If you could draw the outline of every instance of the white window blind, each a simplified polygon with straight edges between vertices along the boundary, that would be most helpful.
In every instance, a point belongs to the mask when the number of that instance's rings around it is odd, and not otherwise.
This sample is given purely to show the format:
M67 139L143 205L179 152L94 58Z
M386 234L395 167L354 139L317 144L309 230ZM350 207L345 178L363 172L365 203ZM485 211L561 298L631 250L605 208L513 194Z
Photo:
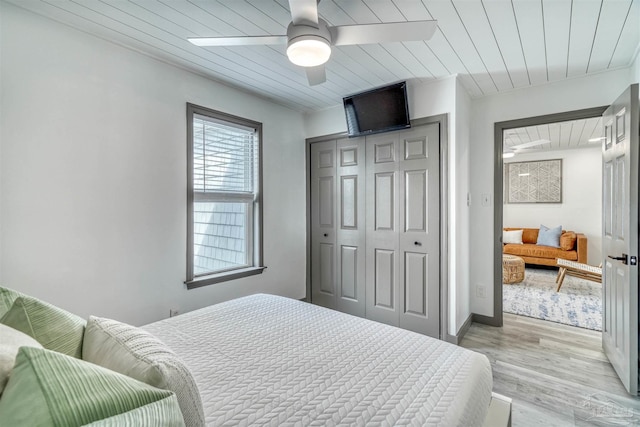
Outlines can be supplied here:
M255 184L255 164L256 158L255 129L233 124L229 124L210 118L194 114L194 192L224 192L253 193Z
M257 253L259 206L259 129L216 117L215 111L211 116L194 112L190 115L192 146L192 171L191 240L189 244L192 252L189 260L192 264L186 281L195 280L200 277L258 266Z

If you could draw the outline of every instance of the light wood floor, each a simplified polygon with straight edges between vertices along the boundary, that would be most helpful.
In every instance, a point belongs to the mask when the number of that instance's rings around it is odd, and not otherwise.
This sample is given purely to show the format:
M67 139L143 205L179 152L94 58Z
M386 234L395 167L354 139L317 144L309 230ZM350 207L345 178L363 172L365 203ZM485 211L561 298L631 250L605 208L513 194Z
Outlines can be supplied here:
M512 426L517 427L540 426L583 426L598 425L640 426L640 400L627 394L601 348L601 333L536 319L504 313L504 327L498 328L474 323L461 342L461 346L486 354L492 364L494 381L494 391L512 398Z

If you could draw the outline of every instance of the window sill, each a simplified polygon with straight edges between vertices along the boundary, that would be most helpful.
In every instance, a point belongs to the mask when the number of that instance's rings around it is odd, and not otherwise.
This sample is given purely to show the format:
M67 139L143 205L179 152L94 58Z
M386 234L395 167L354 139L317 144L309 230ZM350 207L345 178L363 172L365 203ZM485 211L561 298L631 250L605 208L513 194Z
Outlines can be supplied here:
M259 274L261 274L266 267L251 267L243 269L203 276L184 282L187 286L188 290L223 282L237 279Z

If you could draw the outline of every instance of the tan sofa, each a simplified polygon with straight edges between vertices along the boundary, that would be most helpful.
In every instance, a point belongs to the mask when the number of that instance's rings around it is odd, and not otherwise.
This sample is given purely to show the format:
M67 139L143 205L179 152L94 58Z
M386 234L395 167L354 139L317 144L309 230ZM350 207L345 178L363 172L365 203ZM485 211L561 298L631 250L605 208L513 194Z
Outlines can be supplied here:
M517 256L523 259L528 264L532 264L552 266L556 266L556 259L559 258L583 263L587 263L587 237L583 234L563 230L560 240L560 248L536 245L539 229L527 228L517 228L507 227L503 229L507 231L518 230L523 230L523 234L522 238L523 244L503 244L503 253Z

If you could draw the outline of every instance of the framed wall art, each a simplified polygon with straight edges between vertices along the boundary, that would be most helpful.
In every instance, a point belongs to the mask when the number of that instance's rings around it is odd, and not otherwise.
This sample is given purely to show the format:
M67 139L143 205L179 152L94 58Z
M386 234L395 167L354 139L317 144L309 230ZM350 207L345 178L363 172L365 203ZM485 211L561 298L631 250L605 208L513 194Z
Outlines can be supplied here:
M505 163L506 203L562 203L562 159L522 162Z

